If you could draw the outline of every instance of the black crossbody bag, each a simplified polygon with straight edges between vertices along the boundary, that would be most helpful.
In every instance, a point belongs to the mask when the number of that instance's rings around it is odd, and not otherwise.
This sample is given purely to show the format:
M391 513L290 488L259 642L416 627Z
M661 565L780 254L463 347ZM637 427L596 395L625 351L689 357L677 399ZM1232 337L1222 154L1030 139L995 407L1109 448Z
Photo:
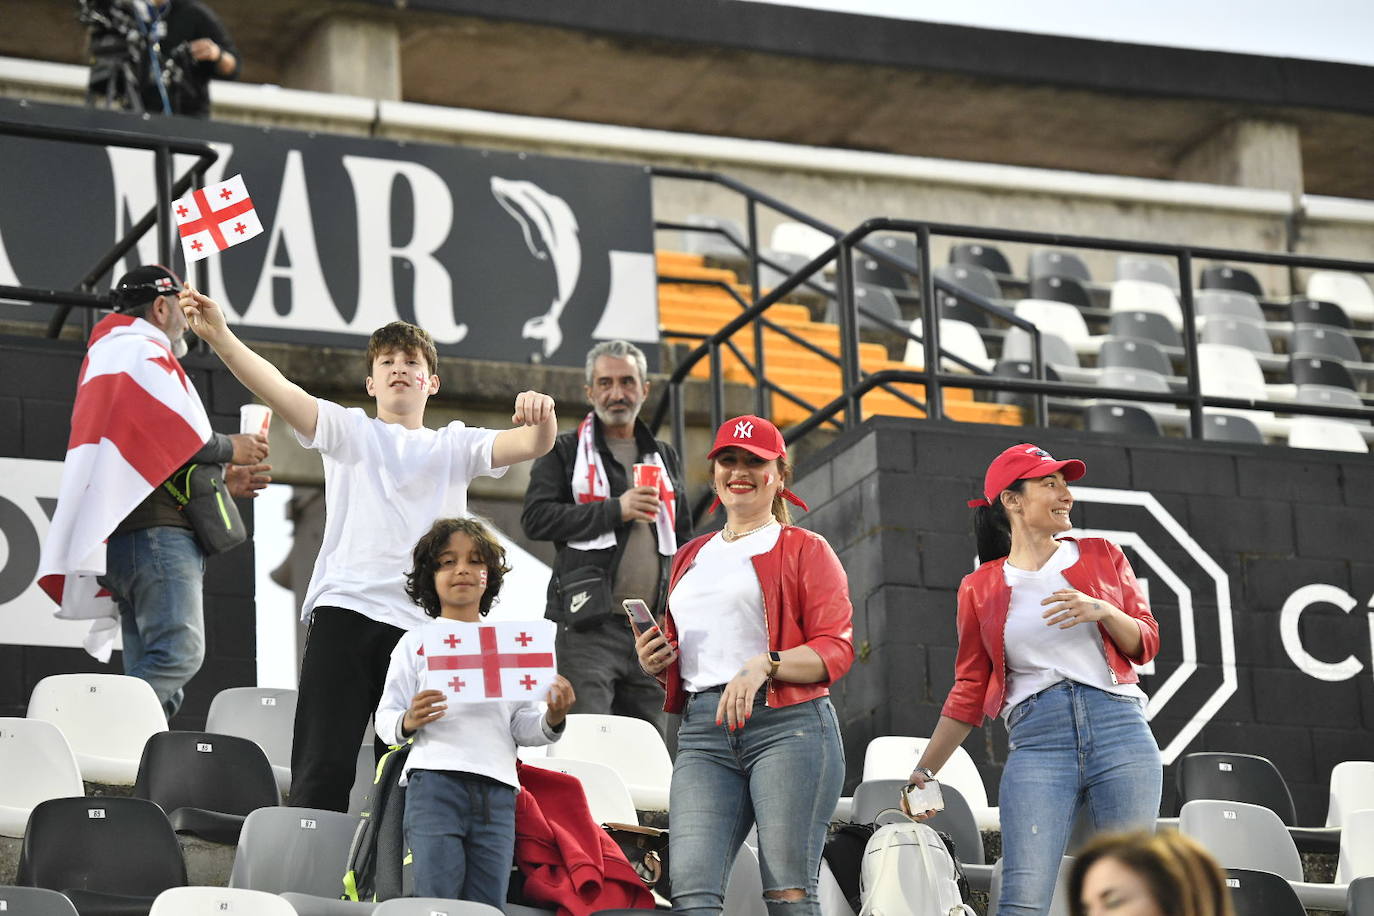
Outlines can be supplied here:
M236 505L227 490L219 464L191 464L175 473L163 486L177 502L183 515L189 523L204 553L209 556L224 552L244 542L247 538L247 530Z

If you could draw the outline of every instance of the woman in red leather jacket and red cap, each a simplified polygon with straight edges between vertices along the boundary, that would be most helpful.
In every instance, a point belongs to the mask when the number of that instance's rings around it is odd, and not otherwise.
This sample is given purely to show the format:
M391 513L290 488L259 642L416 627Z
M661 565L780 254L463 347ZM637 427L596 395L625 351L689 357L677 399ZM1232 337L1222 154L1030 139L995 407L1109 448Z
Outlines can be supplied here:
M1154 827L1161 799L1162 769L1159 751L1144 714L1145 699L1132 664L1148 663L1158 651L1158 627L1128 562L1117 546L1102 538L1066 538L1073 498L1067 483L1084 476L1085 463L1076 459L1058 461L1042 449L1026 442L1007 449L986 470L983 499L971 501L981 566L962 581L958 594L956 677L937 726L910 780L923 787L983 717L1005 717L1010 750L999 788L1004 870L997 914L1042 914L1048 912L1060 863L1078 810L1085 806L1096 830Z
M820 535L789 524L788 502L807 508L787 487L791 472L782 435L773 424L756 416L741 416L721 425L710 453L712 485L726 513L725 529L689 541L674 557L664 624L646 631L636 639L640 664L666 686L665 710L683 714L670 793L670 869L674 912L720 914L727 880L749 828L756 825L765 903L773 916L820 916L817 882L826 829L842 788L845 765L836 715L828 698L828 686L848 671L853 659L851 609L846 576L833 550Z

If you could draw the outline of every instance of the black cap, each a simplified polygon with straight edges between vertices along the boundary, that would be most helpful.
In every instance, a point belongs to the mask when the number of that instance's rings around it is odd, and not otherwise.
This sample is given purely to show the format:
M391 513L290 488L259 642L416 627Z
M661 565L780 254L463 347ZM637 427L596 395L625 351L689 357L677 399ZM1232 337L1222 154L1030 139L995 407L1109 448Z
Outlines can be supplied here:
M175 296L182 287L182 281L172 270L161 265L142 265L126 273L117 283L111 293L112 308L119 312L144 305L163 295Z

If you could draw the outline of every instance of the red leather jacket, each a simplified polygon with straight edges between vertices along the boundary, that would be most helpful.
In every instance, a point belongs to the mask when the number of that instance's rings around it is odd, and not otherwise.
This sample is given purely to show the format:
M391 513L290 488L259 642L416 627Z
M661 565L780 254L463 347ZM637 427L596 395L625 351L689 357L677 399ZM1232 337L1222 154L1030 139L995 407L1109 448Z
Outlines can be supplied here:
M959 641L955 665L955 681L941 712L946 716L976 726L1000 713L1005 695L1005 658L1004 631L1012 592L1004 579L1004 558L986 563L964 578L958 592L957 624ZM1063 538L1076 541L1080 550L1079 560L1064 570L1063 575L1076 590L1110 603L1138 621L1143 642L1139 654L1131 659L1124 655L1103 625L1099 623L1109 670L1113 683L1136 683L1139 679L1131 663L1144 664L1156 655L1159 645L1158 625L1122 551L1110 541L1096 538L1081 539Z
M853 662L852 613L846 574L833 550L820 534L785 524L773 549L752 558L762 589L769 651L780 651L807 644L820 656L826 668L826 679L816 683L796 684L770 679L767 683L766 705L776 708L800 703L829 693L828 686L846 673ZM715 533L697 537L678 550L671 568L668 605L663 630L669 640L677 639L672 614L672 589L693 563L697 553ZM684 708L686 697L678 660L657 676L666 689L665 711L678 714Z

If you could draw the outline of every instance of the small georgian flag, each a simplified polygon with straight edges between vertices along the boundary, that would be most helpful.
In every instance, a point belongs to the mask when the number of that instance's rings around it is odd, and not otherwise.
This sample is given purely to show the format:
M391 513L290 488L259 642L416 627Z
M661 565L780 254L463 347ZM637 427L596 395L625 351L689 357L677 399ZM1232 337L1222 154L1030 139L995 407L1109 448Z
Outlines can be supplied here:
M172 206L173 216L179 229L186 263L192 263L260 234L263 230L241 175L236 175L225 181L196 190L174 202Z
M556 623L543 619L486 623L466 623L441 618L425 626L421 651L425 658L425 687L443 691L450 703L472 703L496 701L544 701L557 673L554 651Z

